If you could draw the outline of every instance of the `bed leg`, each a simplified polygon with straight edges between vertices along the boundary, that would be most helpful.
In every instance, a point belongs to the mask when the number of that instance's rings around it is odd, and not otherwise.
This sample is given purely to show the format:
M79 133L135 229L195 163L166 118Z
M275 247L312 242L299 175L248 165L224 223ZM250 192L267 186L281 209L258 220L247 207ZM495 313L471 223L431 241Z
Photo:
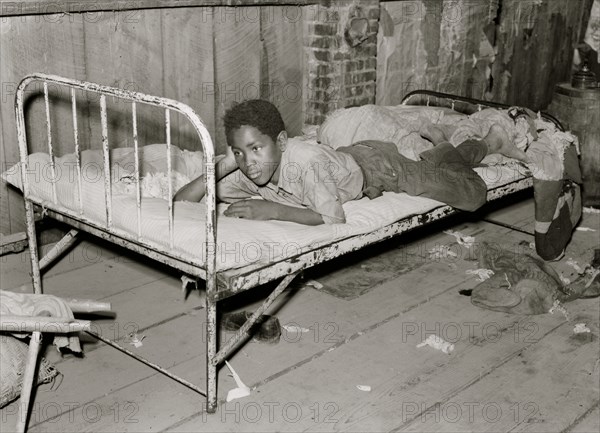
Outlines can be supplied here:
M27 227L27 234L30 254L31 266L32 271L31 271L34 293L38 294L42 294L42 284L38 257L37 242L34 211L33 203L25 198L26 219Z
M214 362L217 350L217 301L213 301L207 298L206 304L207 342L207 358L206 362L207 368L207 404L206 409L208 413L215 413L217 406L217 371L218 365Z
M23 377L22 389L17 414L17 421L15 430L20 433L26 431L27 422L28 420L31 396L38 365L37 361L41 345L42 335L40 331L34 331L31 337L31 340L29 346L28 356Z

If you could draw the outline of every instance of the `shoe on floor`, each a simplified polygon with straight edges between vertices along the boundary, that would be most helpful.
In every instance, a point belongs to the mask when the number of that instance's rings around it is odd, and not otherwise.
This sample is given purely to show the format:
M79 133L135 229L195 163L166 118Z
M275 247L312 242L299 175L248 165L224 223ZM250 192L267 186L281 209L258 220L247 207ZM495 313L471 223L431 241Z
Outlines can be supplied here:
M281 327L277 317L268 315L261 315L256 322L249 329L248 334L253 337L254 340L262 342L275 343L279 341L281 333ZM238 331L253 313L246 311L242 311L240 312L227 313L222 316L220 323L221 329L231 332Z

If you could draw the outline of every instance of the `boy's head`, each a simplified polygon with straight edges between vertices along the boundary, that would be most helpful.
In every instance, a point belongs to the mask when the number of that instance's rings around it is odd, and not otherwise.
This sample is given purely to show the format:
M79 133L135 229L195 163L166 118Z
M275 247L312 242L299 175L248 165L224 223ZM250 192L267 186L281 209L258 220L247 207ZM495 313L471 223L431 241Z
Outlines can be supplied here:
M248 100L232 107L225 113L224 124L227 142L232 150L240 170L257 185L263 186L273 179L275 183L278 179L281 156L287 142L287 135L282 117L276 107L268 101L260 100Z

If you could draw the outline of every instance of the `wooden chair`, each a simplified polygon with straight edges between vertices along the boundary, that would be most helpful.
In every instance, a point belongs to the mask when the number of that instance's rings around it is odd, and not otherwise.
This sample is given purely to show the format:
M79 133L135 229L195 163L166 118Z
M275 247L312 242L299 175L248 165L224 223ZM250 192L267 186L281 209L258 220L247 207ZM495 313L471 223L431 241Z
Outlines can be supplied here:
M64 334L89 330L91 321L43 316L0 315L0 333L32 333L22 383L19 407L17 413L16 431L20 433L26 431L32 390L36 373L38 369L38 361L42 338L42 333L46 330L55 334ZM108 312L111 308L110 303L87 300L64 299L74 314L81 313Z

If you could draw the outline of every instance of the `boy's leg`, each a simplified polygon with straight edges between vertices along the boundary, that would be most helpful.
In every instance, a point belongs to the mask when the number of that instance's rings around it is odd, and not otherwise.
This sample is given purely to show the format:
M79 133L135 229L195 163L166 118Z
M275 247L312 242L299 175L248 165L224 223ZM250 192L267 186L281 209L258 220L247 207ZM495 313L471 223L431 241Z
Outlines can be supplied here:
M487 201L487 187L484 181L472 168L472 163L464 158L460 150L448 142L441 142L431 149L420 154L421 161L412 161L406 164L406 169L401 171L404 176L399 181L399 187L409 194L414 195L420 195L440 201L462 210L473 211L482 206ZM474 155L482 154L481 159L485 154L485 145L479 142L473 142L469 147L469 152Z
M398 152L395 144L370 140L355 143L351 146L336 149L351 155L361 168L365 177L365 194L368 195L373 191L405 192L410 195L426 197L443 202L462 210L473 211L485 203L487 196L487 188L485 182L467 165L458 151L449 143L443 143L438 146L434 158L416 161L406 158ZM392 170L386 170L387 165L391 166ZM371 194L375 197L380 194Z
M524 151L520 150L509 137L505 130L499 124L493 124L487 135L482 140L487 146L489 154L497 153L507 157L512 158L526 162L527 161L527 157Z
M467 140L456 147L465 162L471 166L477 165L487 154L498 153L508 157L524 161L528 160L526 154L512 143L507 134L500 125L494 124L483 139L479 140L472 139ZM431 123L424 123L419 131L422 136L432 142L436 147L445 142L449 141L445 134L444 130ZM435 148L421 154L422 159L430 159L439 160L437 153Z
M411 195L428 197L445 203L462 210L473 211L482 206L487 201L487 186L483 180L470 166L466 164L458 151L449 143L443 143L437 147L436 157L441 157L441 162L425 159L405 163L403 168L399 170L398 188Z
M448 162L465 164L472 167L478 164L488 154L488 145L482 140L476 140L474 139L468 140L455 148L450 144L449 139L444 130L430 122L423 121L419 134L430 141L435 147L420 154L421 159L438 163L448 163ZM456 151L449 150L451 145Z

